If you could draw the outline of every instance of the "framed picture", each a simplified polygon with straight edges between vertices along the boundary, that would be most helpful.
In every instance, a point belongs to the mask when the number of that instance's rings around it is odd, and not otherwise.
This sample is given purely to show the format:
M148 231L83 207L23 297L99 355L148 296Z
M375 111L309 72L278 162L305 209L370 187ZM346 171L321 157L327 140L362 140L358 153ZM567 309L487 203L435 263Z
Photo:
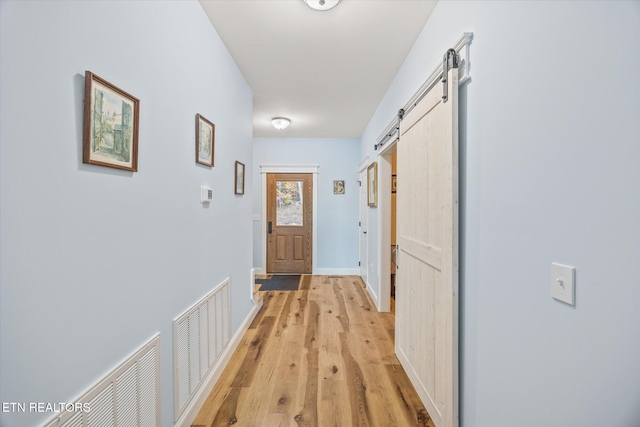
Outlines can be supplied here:
M245 170L245 165L237 161L235 163L235 194L240 195L244 195Z
M83 163L97 165L136 172L138 160L138 141L140 100L89 71L85 72L85 91L83 137Z
M392 182L391 184L392 194L395 194L397 190L397 176L396 174L392 174Z
M367 169L367 177L368 185L367 191L368 197L367 195L368 206L373 207L377 207L377 162L373 162Z
M342 195L346 193L345 192L344 180L334 180L333 183L334 194Z
M196 163L212 167L214 166L214 151L215 129L215 125L211 122L199 114L196 114Z

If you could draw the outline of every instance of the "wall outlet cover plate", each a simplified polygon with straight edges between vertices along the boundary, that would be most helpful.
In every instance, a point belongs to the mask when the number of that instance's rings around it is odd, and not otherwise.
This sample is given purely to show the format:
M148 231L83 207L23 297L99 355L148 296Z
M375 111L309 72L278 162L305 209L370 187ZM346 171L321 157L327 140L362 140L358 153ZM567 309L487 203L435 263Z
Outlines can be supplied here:
M551 268L551 296L556 299L571 305L575 305L575 268L555 263L552 263Z

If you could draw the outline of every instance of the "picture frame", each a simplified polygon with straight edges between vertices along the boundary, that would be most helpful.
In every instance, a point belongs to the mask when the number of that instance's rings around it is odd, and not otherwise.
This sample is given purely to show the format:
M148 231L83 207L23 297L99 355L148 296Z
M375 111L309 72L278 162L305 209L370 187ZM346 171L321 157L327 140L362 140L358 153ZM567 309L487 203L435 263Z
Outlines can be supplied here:
M345 184L344 180L334 180L333 183L334 194L339 195L344 195L345 193Z
M237 160L235 163L235 179L234 181L235 187L234 191L236 195L244 195L245 171L245 165Z
M391 186L392 194L395 194L397 190L397 176L396 174L392 174L392 179Z
M138 171L138 150L139 128L140 100L132 95L90 71L85 71L85 80L84 108L83 127L83 163L119 169L134 172Z
M196 114L196 142L195 140L196 148L196 163L211 167L215 166L214 165L215 135L215 125L200 114Z
M377 207L377 162L373 162L367 169L367 202L369 207Z

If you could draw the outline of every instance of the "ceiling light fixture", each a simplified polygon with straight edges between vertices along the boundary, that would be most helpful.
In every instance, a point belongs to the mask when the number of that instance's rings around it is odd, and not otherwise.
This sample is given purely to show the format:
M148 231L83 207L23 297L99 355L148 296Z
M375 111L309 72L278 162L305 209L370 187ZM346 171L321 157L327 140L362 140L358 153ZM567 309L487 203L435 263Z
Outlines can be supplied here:
M341 0L303 0L311 9L319 11L325 11L329 10L333 8L339 4Z
M285 129L291 124L291 120L283 117L275 117L271 119L271 123L275 129L281 130Z

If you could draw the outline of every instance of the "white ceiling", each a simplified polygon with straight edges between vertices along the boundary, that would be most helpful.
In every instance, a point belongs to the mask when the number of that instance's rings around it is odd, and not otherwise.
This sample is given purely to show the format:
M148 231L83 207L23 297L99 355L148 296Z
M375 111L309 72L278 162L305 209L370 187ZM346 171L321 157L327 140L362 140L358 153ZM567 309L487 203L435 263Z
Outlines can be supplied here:
M437 0L344 0L332 10L321 12L313 11L301 0L200 0L201 4L252 90L254 95L253 129L255 137L356 138L360 137L405 58L434 8ZM269 120L277 116L288 117L293 121L289 129L278 131L271 126Z

